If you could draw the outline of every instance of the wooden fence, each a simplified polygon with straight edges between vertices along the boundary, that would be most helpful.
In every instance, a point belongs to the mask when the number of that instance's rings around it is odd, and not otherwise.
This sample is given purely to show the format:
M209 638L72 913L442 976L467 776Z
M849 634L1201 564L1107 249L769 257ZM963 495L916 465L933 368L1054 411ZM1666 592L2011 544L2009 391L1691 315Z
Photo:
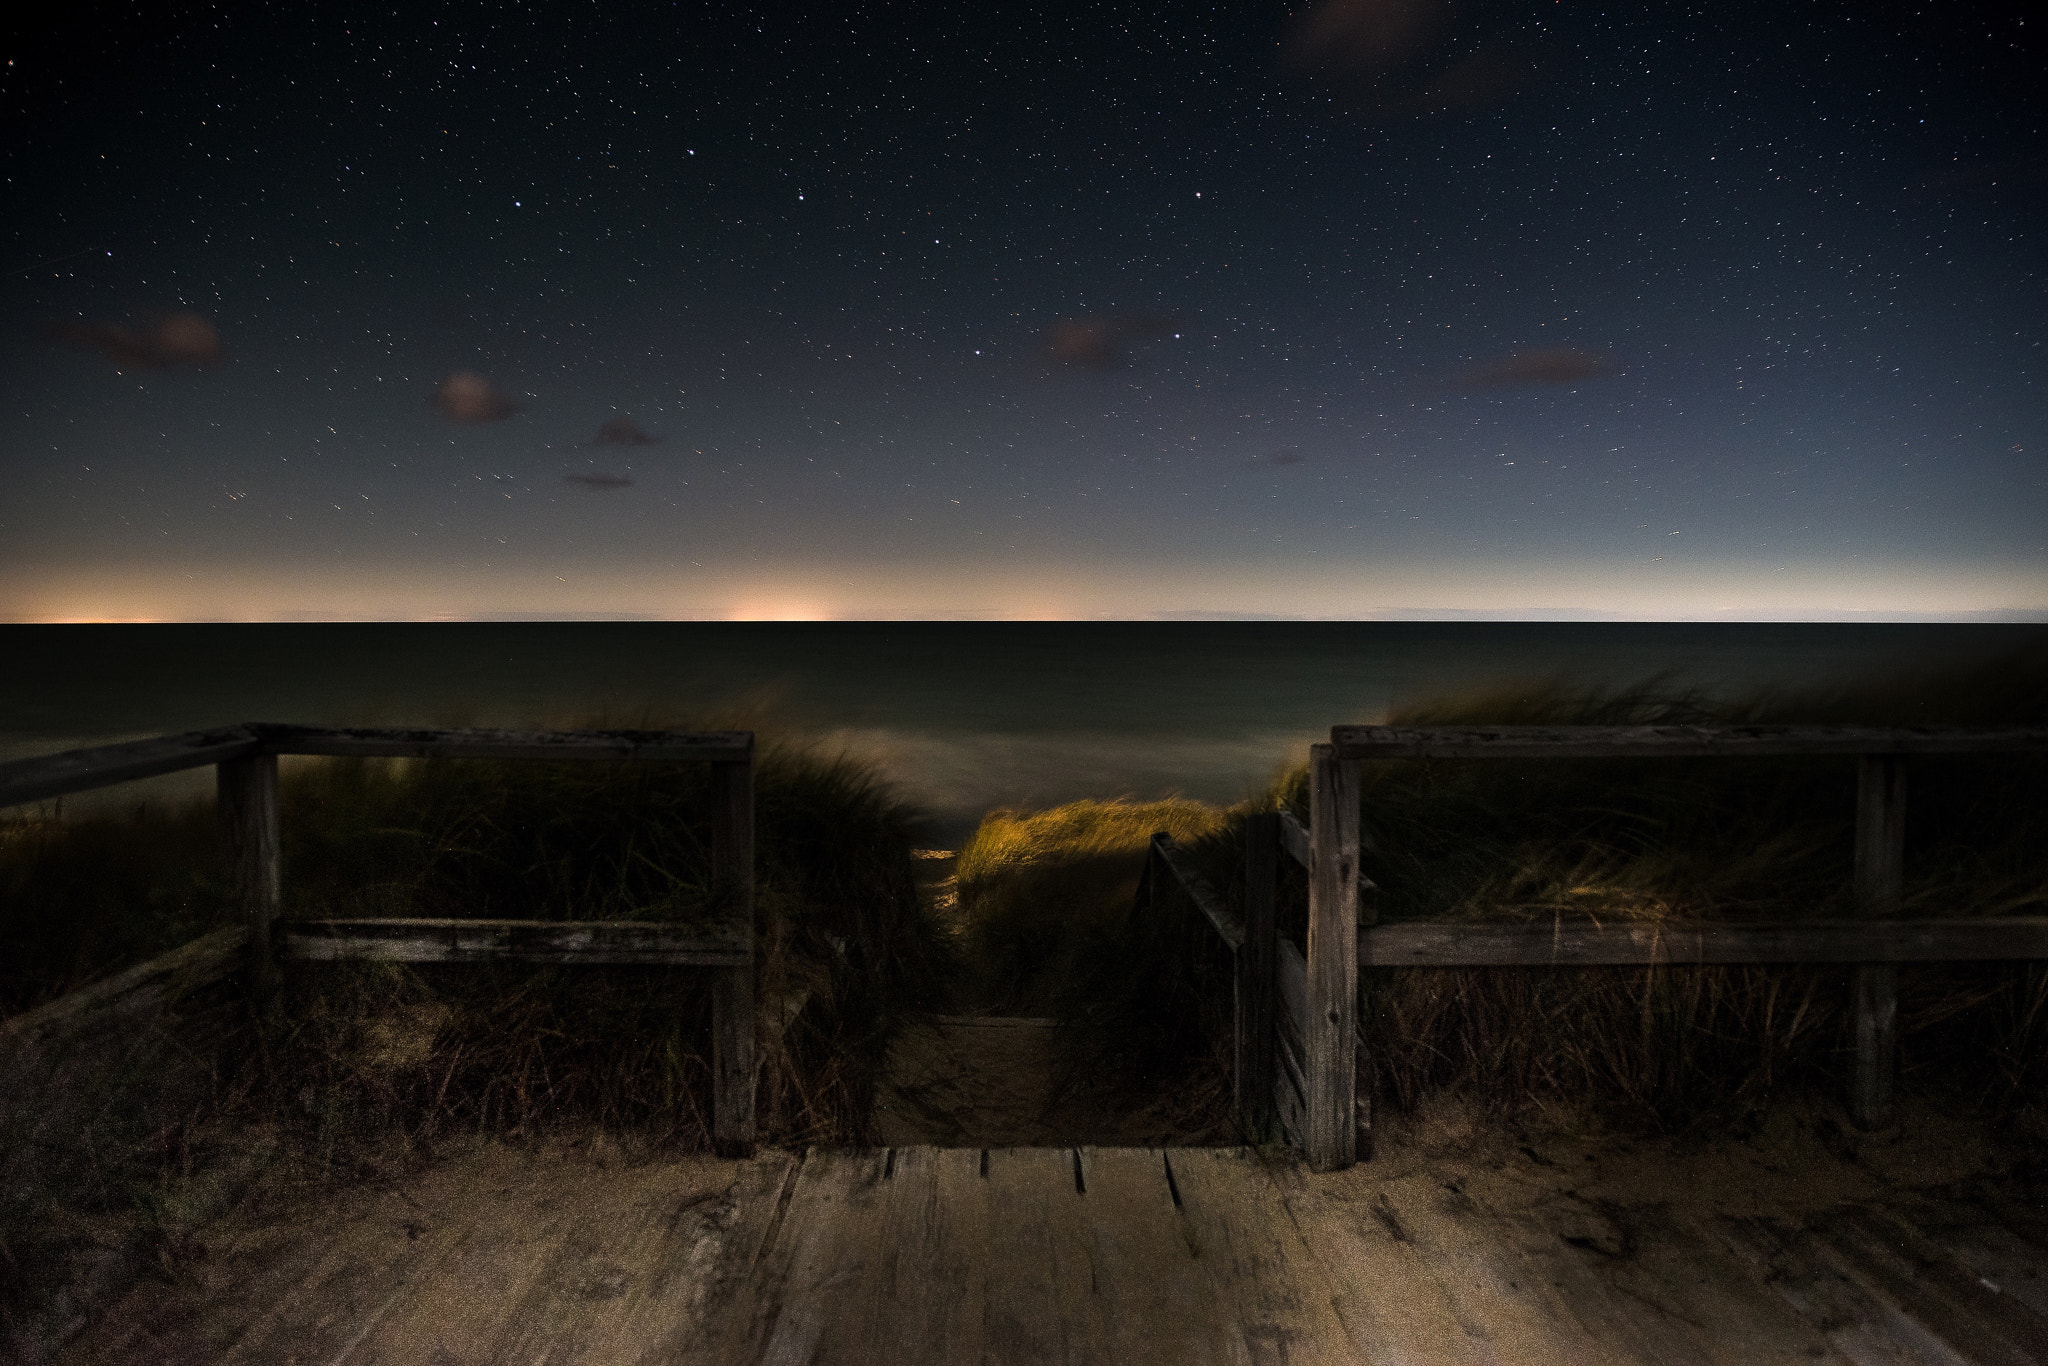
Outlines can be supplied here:
M1887 1118L1896 1063L1896 969L1900 962L2048 959L2048 917L1899 920L1908 755L2048 751L2048 728L1682 727L1445 727L1337 726L1310 754L1308 827L1287 812L1254 814L1247 828L1245 908L1240 918L1164 834L1153 838L1146 876L1173 875L1235 954L1234 1081L1240 1125L1255 1139L1276 1131L1320 1171L1350 1166L1371 1113L1356 1097L1358 968L1371 967L1499 967L1834 963L1852 966L1853 1059L1848 1106L1858 1124L1876 1126ZM1853 755L1860 761L1852 880L1859 919L1771 924L1669 924L1426 922L1378 924L1371 881L1360 874L1360 763L1395 759L1620 758ZM1307 870L1309 891L1305 950L1277 933L1274 908L1278 855L1283 852Z
M217 767L219 820L239 893L242 922L0 1025L0 1045L29 1046L72 1029L84 1016L147 1011L170 990L187 990L241 972L250 1000L261 1005L275 993L280 962L361 959L410 962L509 961L558 964L654 964L702 968L713 974L713 1144L722 1155L746 1156L755 1142L754 1049L754 737L748 732L574 731L343 729L253 723L203 732L87 749L0 765L0 808L206 765ZM278 775L279 755L655 762L708 761L714 770L712 873L722 923L704 928L641 922L390 919L280 920L281 877Z

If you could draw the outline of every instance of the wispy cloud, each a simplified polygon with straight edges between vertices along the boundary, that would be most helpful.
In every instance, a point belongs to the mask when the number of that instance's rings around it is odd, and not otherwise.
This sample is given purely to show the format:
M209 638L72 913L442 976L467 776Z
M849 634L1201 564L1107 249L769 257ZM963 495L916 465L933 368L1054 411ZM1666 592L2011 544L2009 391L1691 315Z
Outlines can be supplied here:
M1478 363L1458 373L1452 380L1458 387L1470 389L1538 384L1556 385L1571 384L1613 375L1618 368L1610 357L1590 350L1566 346L1518 349L1496 358Z
M452 420L470 423L483 423L506 419L519 410L519 404L508 394L482 375L469 371L459 371L446 375L429 398L441 413Z
M1168 316L1140 314L1102 314L1059 320L1044 331L1043 354L1048 361L1100 373L1121 369L1127 362L1127 349L1132 343L1171 335L1176 321Z
M142 330L116 324L58 323L48 329L53 340L93 347L124 369L166 369L184 365L203 367L220 361L225 353L218 331L206 317L193 312L179 312L162 316L150 329Z
M649 433L628 417L612 417L601 422L595 436L584 444L588 446L610 445L632 447L641 447L657 444L662 438Z

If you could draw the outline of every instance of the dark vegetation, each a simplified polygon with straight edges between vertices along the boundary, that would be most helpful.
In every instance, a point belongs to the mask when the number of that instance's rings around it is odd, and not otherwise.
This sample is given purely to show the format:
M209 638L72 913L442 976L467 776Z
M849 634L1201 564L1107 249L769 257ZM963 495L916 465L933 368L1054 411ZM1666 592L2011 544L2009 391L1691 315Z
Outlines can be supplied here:
M1170 1097L1189 1133L1228 1134L1229 956L1170 880L1138 895L1147 837L1170 830L1232 904L1242 903L1242 812L1284 804L1305 817L1304 773L1283 773L1265 795L1229 812L1188 801L1078 803L1045 813L993 813L959 855L959 915L949 939L921 908L913 872L916 818L858 764L772 747L758 764L761 1132L772 1143L861 1143L891 1032L907 1011L937 1002L960 955L999 1011L1069 1020L1069 1080L1143 1106ZM0 1300L17 1303L34 1265L63 1266L63 1248L113 1237L93 1222L120 1216L167 1230L166 1201L234 1136L261 1133L316 1174L363 1175L472 1134L525 1138L598 1127L650 1142L703 1147L709 1106L707 994L687 970L296 965L274 1015L252 1027L230 992L202 1007L231 1022L197 1099L179 1107L96 1105L53 1145L0 1136ZM1772 919L1848 916L1856 764L1848 759L1400 762L1365 768L1365 857L1383 919L1481 916ZM1847 970L1830 968L1379 971L1362 982L1362 1091L1398 1108L1455 1092L1502 1113L1591 1104L1624 1124L1666 1129L1745 1118L1792 1089L1840 1093ZM690 919L708 906L708 777L701 767L318 760L287 768L283 791L287 914ZM112 819L19 813L0 827L0 1012L11 1015L232 920L209 803ZM1817 722L1999 724L2048 722L2048 648L1981 667L1814 693L1716 699L1661 680L1614 692L1543 682L1407 707L1393 719L1415 723ZM1905 915L2048 914L2048 760L1968 755L1909 764ZM1903 1084L1997 1118L2041 1124L2048 1087L2048 965L1911 965L1900 970ZM1283 858L1282 930L1299 936L1305 891Z
M1856 761L1842 757L1774 760L1441 761L1366 764L1362 777L1365 869L1380 885L1380 918L1543 918L1777 920L1850 916ZM1849 971L1845 968L1379 970L1362 980L1361 1093L1406 1109L1433 1091L1458 1091L1502 1112L1547 1105L1594 1105L1618 1123L1660 1129L1739 1119L1790 1089L1840 1090ZM1229 960L1185 898L1170 892L1133 905L1148 829L1170 829L1233 904L1241 904L1244 809L1284 805L1306 820L1306 769L1295 769L1258 800L1227 812L1188 804L1083 803L1030 817L995 814L961 857L961 899L972 942L1018 1005L1073 1018L1074 1073L1117 1071L1131 1084L1227 1105ZM1404 707L1391 719L1410 724L2039 724L2048 721L2048 650L2036 649L1985 666L1811 692L1716 698L1660 679L1609 692L1544 681ZM1909 764L1905 916L2048 914L2048 756L1932 756ZM1927 964L1900 969L1903 1082L1999 1117L2043 1119L2048 1083L2048 964ZM1282 858L1281 927L1299 942L1306 905L1303 878Z
M314 1174L366 1174L472 1134L518 1139L599 1127L637 1142L709 1147L709 988L688 968L291 964L275 1011L253 1026L232 992L190 1006L220 1019L229 1046L177 1104L94 1105L77 1118L81 1132L0 1134L0 1280L19 1286L31 1265L61 1266L70 1242L117 1237L94 1222L157 1219L165 1194L251 1134L261 1133ZM281 784L285 917L402 916L574 919L691 919L708 911L710 789L707 766L329 760L288 765ZM761 1014L759 1125L768 1142L858 1143L865 1137L874 1079L893 1025L938 975L944 951L919 903L910 855L918 818L859 763L770 746L757 761L757 918ZM234 920L210 803L113 819L16 818L0 843L0 1008L10 1015Z

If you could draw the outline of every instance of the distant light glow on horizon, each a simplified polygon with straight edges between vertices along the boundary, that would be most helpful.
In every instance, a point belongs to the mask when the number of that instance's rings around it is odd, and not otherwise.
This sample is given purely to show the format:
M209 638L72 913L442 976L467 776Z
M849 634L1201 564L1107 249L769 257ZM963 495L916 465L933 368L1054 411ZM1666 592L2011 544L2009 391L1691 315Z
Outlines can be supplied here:
M960 566L907 567L887 573L860 566L819 566L798 575L784 567L759 584L653 569L566 581L543 570L484 574L420 583L394 576L308 575L285 567L237 574L210 572L139 581L120 572L57 578L0 589L0 618L21 622L75 622L588 619L819 621L876 619L1129 620L1240 617L1373 620L1481 617L1500 620L1799 620L1870 619L2048 621L2048 577L2021 565L1999 573L1923 564L1821 565L1764 574L1741 563L1621 576L1605 563L1549 564L1539 568L1396 564L1347 572L1326 565L1306 574L1286 562L1236 565L1184 564L1150 580L1154 566L1085 565L1052 580L993 570L973 573Z
M311 0L295 7L53 12L8 62L12 274L0 275L0 452L0 621L573 618L819 620L923 614L1033 620L1201 616L1779 619L2048 613L2048 140L2048 31L2021 6L1816 8L1737 0L1707 10L1388 0L1128 11L1037 0L861 9L842 25L764 24L738 10L538 5L373 12Z

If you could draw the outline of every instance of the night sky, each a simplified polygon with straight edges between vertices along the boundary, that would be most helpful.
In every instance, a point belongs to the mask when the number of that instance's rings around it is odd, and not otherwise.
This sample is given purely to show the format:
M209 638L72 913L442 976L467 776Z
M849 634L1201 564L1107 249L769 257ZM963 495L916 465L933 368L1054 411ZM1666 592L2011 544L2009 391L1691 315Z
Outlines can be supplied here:
M2048 614L2046 29L2021 6L1327 0L1320 6L972 3L726 8L713 5L73 5L9 36L4 83L0 619L675 616L1624 615L1628 617Z

